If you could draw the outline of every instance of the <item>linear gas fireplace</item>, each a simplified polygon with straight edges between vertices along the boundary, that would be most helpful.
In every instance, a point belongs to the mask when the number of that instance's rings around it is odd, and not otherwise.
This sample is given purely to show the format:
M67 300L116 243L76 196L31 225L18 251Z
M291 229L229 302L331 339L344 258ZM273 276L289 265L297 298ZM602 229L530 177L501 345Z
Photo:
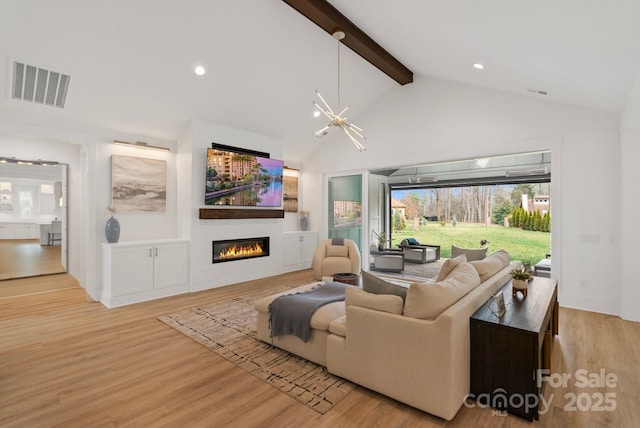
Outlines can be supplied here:
M212 263L218 263L252 258L269 256L269 237L262 237L260 238L252 238L212 241L213 253Z

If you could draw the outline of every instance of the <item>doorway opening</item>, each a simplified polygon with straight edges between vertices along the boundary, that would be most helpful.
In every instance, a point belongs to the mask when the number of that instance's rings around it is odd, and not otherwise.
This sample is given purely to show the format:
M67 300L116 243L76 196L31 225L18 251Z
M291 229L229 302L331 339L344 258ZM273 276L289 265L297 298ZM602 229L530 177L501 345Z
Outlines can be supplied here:
M419 166L372 171L372 177L380 183L380 202L369 211L373 213L372 230L377 227L386 233L390 247L396 247L405 239L440 247L443 259L450 256L452 246L468 248L487 248L489 252L502 248L508 251L514 260L519 260L532 266L551 255L551 151L534 152Z
M66 208L67 174L67 165L52 161L31 161L12 158L0 158L0 261L0 281L64 273L67 273L67 212Z

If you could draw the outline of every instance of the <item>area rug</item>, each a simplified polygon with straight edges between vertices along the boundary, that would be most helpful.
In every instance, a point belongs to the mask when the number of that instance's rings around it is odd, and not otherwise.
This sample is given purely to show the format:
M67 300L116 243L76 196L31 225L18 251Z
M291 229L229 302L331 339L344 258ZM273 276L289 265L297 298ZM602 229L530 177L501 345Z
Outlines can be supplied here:
M257 339L255 302L261 298L287 290L290 286L264 290L213 304L206 305L159 317L158 319L233 363L321 414L323 414L355 388L354 384L331 374L323 367L263 342Z

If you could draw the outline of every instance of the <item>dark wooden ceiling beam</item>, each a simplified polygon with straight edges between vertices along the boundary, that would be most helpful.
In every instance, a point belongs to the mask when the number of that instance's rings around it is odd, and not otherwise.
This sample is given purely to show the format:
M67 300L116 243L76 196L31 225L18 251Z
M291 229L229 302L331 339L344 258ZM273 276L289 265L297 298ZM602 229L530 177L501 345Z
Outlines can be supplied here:
M404 85L413 82L413 72L406 67L347 18L333 6L325 0L282 0L330 34L333 34L336 29L344 31L346 35L342 43L347 46L400 84Z

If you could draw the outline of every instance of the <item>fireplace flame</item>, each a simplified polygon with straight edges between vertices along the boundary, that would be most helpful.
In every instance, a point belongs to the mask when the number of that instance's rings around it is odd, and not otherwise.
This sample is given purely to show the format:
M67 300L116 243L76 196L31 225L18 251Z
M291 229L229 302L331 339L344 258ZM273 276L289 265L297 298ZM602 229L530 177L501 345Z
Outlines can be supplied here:
M263 249L259 242L258 243L250 244L238 246L239 245L234 245L226 249L220 251L219 256L220 259L224 259L240 257L248 257L263 254Z

